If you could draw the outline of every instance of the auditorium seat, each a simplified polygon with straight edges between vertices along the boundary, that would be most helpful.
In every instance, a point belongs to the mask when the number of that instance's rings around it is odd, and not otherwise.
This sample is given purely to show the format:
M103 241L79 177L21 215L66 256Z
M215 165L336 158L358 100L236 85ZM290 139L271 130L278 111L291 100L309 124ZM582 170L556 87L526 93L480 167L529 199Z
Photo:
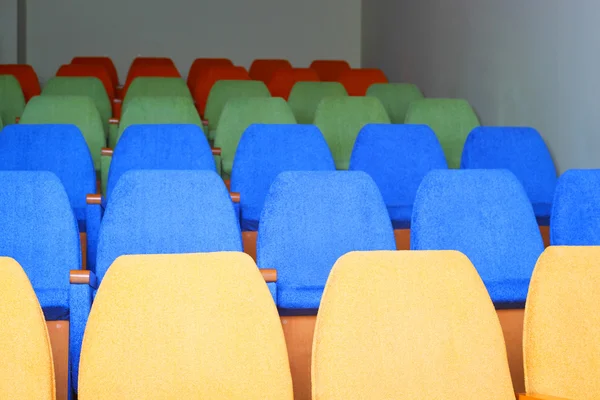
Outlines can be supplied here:
M0 398L7 399L34 400L55 400L55 381L52 351L45 322L38 301L27 276L20 265L12 258L0 257L0 321L0 345L2 356L2 362L0 366Z
M82 350L79 399L174 399L293 400L293 392L285 342L277 312L260 272L248 256L240 253L218 253L214 254L189 254L128 256L117 259L111 267L98 291L85 333L85 338Z
M354 143L359 132L366 124L373 123L391 123L382 104L378 99L369 97L348 97L325 98L321 101L316 109L314 123L320 129L328 143L333 155L338 170L347 170L348 168Z
M132 68L135 68L141 65L144 66L167 66L176 67L172 59L168 57L152 57L138 56L132 60L129 70L131 71Z
M225 58L196 58L193 62L188 73L187 80L187 85L192 92L197 78L199 74L204 68L209 67L230 67L234 66L233 62L229 59Z
M96 57L75 57L71 60L71 64L78 65L101 65L105 68L109 75L113 85L112 85L115 89L119 84L119 80L117 71L115 65L110 57L102 56L98 56Z
M266 84L268 84L272 77L275 71L285 68L292 68L291 64L288 60L280 59L257 59L252 62L249 72L250 77L254 80L258 80L262 81Z
M17 79L12 75L0 75L0 128L5 125L14 124L18 118L20 118L25 107L25 99L20 85Z
M212 88L216 82L223 80L250 80L248 73L244 67L239 67L229 66L225 67L219 66L214 67L206 67L198 72L198 76L195 81L195 85L191 90L198 110L201 115L204 115L206 106L207 100Z
M493 306L477 272L467 257L455 251L429 252L360 252L347 254L337 261L327 283L316 325L312 359L312 400L396 399L493 400L515 400L501 328Z
M149 64L151 65L139 64L130 68L127 78L122 90L122 98L125 98L128 92L129 87L131 86L135 79L145 77L152 77L175 78L181 78L180 73L174 65L157 65Z
M377 83L371 85L367 90L366 95L378 98L384 106L392 123L397 124L404 124L406 115L409 105L412 101L418 100L423 98L423 94L417 86L413 84L401 83Z
M0 64L0 75L12 75L16 77L19 82L25 98L27 103L31 98L40 94L41 90L39 81L36 73L32 66L25 64Z
M134 80L130 86L126 96L123 99L122 111L124 112L131 100L137 97L150 96L159 97L157 96L186 97L192 99L192 96L183 79L179 78L151 77L139 77Z
M320 77L320 80L325 82L336 81L341 74L347 70L350 70L351 68L348 62L343 60L315 60L310 64L310 68L314 69Z
M312 124L314 120L316 109L323 98L328 97L344 97L348 95L343 85L337 82L298 82L293 87L288 98L288 103L292 110L299 124Z
M600 246L600 169L594 169L590 170L568 170L559 178L556 187L551 215L550 230L551 246Z
M213 171L180 171L136 170L123 174L109 197L100 232L95 277L90 274L89 282L71 283L71 296L78 301L72 311L70 360L73 373L71 382L77 382L81 344L85 326L97 285L102 281L110 266L119 256L131 254L163 254L232 251L243 251L239 226L229 193L220 177ZM236 281L228 281L229 287L238 287ZM171 286L162 284L166 290L176 293ZM147 281L148 276L144 276L135 286ZM182 283L188 279L179 276ZM174 311L169 310L170 321ZM130 296L135 291L130 289ZM152 308L154 314L158 309Z
M524 344L524 361L527 393L531 395L530 399L593 399L600 398L600 371L598 367L598 358L600 354L600 326L598 322L598 310L600 303L598 284L600 273L598 262L600 258L600 247L566 247L556 246L546 249L538 261L531 282L525 313Z
M460 99L424 99L411 102L406 114L405 123L410 124L422 124L429 125L435 132L445 152L449 167L455 169L460 167L461 155L465 141L469 133L475 128L479 126L479 121L474 111L466 100Z
M93 77L97 78L101 81L110 100L112 102L115 97L115 86L106 67L101 64L65 64L59 68L56 74L57 77Z
M318 74L313 70L309 68L282 68L284 69L279 69L274 72L271 79L268 83L268 87L270 92L273 97L281 97L287 100L294 84L298 82L317 82L320 80Z
M386 76L380 69L370 68L362 68L358 69L350 69L345 71L340 74L337 80L343 85L350 96L365 96L369 87L373 84L378 83L387 83L388 81Z
M239 142L244 132L250 125L259 123L268 124L295 124L296 122L291 110L285 101L281 98L261 97L249 97L247 98L237 98L229 100L224 108L215 134L214 147L221 149L221 155L215 157L217 169L224 179L229 179L232 169L235 153Z
M359 170L368 173L378 186L388 210L396 234L398 249L409 250L410 228L414 201L419 186L429 171L436 169L447 169L447 165L443 151L434 133L428 126L419 125L367 124L359 133L354 146L350 161L349 170Z
M37 96L29 101L24 111L20 121L21 124L72 124L78 127L85 139L93 159L96 171L100 171L100 152L102 148L106 146L106 138L101 117L92 99L88 97L78 96Z

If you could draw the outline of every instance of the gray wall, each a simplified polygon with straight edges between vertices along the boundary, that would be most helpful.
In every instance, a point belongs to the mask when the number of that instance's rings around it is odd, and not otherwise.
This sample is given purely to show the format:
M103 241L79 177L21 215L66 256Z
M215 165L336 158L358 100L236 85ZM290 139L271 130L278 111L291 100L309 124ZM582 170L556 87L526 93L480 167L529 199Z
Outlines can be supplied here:
M392 80L415 82L429 97L465 97L474 107L484 125L530 125L541 131L561 172L570 168L600 168L600 134L597 114L600 108L600 31L598 22L600 3L596 0L418 0L363 0L363 65L383 68Z
M17 45L17 31L18 27L17 20L17 0L0 0L0 63L4 64L17 63L18 46Z

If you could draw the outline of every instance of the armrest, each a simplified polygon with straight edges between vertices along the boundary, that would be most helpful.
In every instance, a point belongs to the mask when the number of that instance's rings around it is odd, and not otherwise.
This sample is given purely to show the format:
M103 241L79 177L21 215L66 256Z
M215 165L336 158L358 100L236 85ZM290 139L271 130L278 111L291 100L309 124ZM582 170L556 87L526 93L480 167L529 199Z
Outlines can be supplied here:
M204 126L208 127L209 125L209 120L202 120L202 122L203 126Z
M224 183L228 190L231 190L231 181L230 179L226 179L225 178Z
M15 119L15 123L17 123L17 125L20 121L20 117L16 117Z
M114 125L118 125L120 121L120 119L118 118L110 118L109 120L109 124Z
M519 394L518 399L521 400L568 400L566 399L553 396L544 395L536 394Z
M277 270L275 269L260 269L260 271L266 283L272 283L277 282Z
M220 156L222 153L222 149L220 148L211 148L212 152L212 155L215 155Z
M230 192L230 195L233 203L240 203L240 193L236 192Z
M122 103L122 99L118 98L114 98L113 101L113 103L118 104Z
M88 194L86 197L86 203L89 205L102 205L102 195L100 194Z
M102 148L101 151L101 156L105 156L112 157L113 155L114 150L110 148Z
M92 271L86 270L70 270L70 284L79 284L88 285L96 290L97 286L97 279L95 275Z

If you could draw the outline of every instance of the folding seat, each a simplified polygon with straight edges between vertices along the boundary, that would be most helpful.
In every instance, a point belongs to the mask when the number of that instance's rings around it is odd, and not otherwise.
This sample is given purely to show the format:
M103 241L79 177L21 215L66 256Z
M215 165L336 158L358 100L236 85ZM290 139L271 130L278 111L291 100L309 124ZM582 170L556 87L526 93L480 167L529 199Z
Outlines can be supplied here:
M0 64L0 75L13 75L18 80L24 95L26 103L31 98L40 94L41 90L39 81L36 73L32 66L24 64Z
M568 170L559 178L556 187L551 214L550 231L551 246L600 246L600 169L593 170Z
M222 80L250 80L248 73L244 67L240 67L228 66L224 67L220 66L214 67L206 67L199 72L199 75L195 81L195 85L192 89L193 97L196 103L196 107L201 115L204 115L207 101L210 92L215 83Z
M14 124L18 118L20 118L25 107L25 99L20 85L17 79L12 75L0 75L0 128L4 125Z
M130 68L127 78L122 90L122 98L126 97L129 88L136 78L147 77L179 78L181 78L181 75L175 66L167 65L148 65L140 64Z
M94 77L100 79L111 102L115 99L115 85L111 78L110 74L105 65L99 64L65 64L59 68L56 74L57 77Z
M321 81L326 81L328 82L337 81L338 77L344 72L351 69L351 68L348 62L343 60L315 60L310 64L310 68L315 70L319 76Z
M238 221L227 189L218 175L211 171L181 171L135 170L123 174L110 195L100 230L95 275L76 281L71 285L71 297L78 300L71 314L71 338L70 355L72 375L71 382L77 383L81 342L97 284L101 282L112 263L120 256L130 254L166 254L229 251L243 251ZM173 293L179 292L169 285L163 286ZM232 287L239 287L234 282Z
M93 159L96 172L100 170L100 153L102 148L106 146L106 138L101 116L92 99L88 97L76 96L37 96L30 101L27 105L20 120L20 124L72 124L78 127L85 139Z
M27 276L19 264L13 259L0 256L0 318L3 322L0 326L0 345L2 353L2 362L0 366L0 398L9 399L34 400L55 400L55 383L54 370L50 343L47 330L40 306Z
M276 309L258 269L247 255L236 253L194 254L127 256L115 260L98 291L85 333L85 341L82 349L79 394L80 400L128 398L180 399L293 400L293 392L285 342ZM156 321L168 321L168 329L157 329ZM138 279L141 273L143 277L132 291L131 281Z
M418 125L367 124L359 133L354 146L350 161L349 170L357 170L366 172L371 176L377 185L382 195L395 231L398 249L405 250L410 249L410 227L414 202L417 191L424 177L431 171L435 169L447 169L447 165L443 151L435 134L428 126Z
M422 124L429 125L434 131L438 137L443 148L450 168L460 168L461 155L467 136L473 129L479 126L479 121L474 111L466 100L460 99L423 99L412 101L406 114L405 123L410 124Z
M229 59L225 58L196 58L193 62L188 73L187 82L190 91L193 91L195 84L196 80L203 69L209 67L232 67L234 66L233 62Z
M423 99L423 95L419 88L414 84L402 83L377 83L371 85L367 90L366 95L378 98L384 106L393 124L403 124L406 117L406 113L411 102L417 100Z
M317 82L320 80L318 74L313 70L309 68L292 68L290 69L280 69L274 72L272 77L268 84L269 91L273 97L281 97L287 100L292 89L295 83L300 82Z
M600 355L600 326L598 322L598 311L600 300L598 285L600 270L598 263L600 252L600 247L555 246L547 248L538 261L532 277L525 313L524 336L524 360L527 396L521 396L522 399L534 400L539 399L593 399L600 398L600 371L598 367L598 359Z
M557 180L556 169L549 151L541 135L535 129L526 127L477 127L468 136L462 153L461 168L466 169L507 169L515 174L523 186L532 204L534 212L546 243L548 243L550 216L553 198Z
M235 153L239 142L244 132L250 125L259 123L266 124L295 124L296 122L291 110L285 101L281 98L261 97L253 98L237 98L229 100L223 109L215 135L214 143L214 147L221 150L221 155L214 156L217 167L217 171L226 179L230 177L234 160Z
M319 104L316 110L314 122L320 129L328 143L334 158L338 170L348 170L352 150L358 133L366 124L375 123L391 123L382 104L378 99L369 97L348 97L324 98Z
M466 256L454 251L428 252L358 252L345 255L336 262L327 283L315 329L312 359L312 400L405 399L419 398L453 400L511 400L515 398L501 330L494 308L477 272Z
M134 80L130 86L123 100L122 109L123 113L133 98L143 96L151 96L156 97L160 96L181 97L186 97L192 100L192 96L183 79L179 78L149 77L139 77Z
M370 68L362 68L360 69L350 69L341 73L337 80L345 87L350 96L365 96L369 87L374 84L379 83L388 83L387 77L385 75L380 69Z
M71 60L71 64L76 65L101 65L105 68L109 75L113 86L115 89L119 84L119 80L116 68L111 58L104 56L99 56L97 57L75 57Z
M293 87L288 98L288 103L294 114L299 124L312 124L314 120L316 110L321 100L327 97L345 97L348 95L343 85L337 82L298 82Z
M249 72L250 77L254 80L258 80L263 81L266 85L270 81L274 72L280 69L288 68L292 68L291 64L288 60L280 59L257 59L252 62Z
M271 97L270 93L266 85L260 81L233 80L222 80L215 83L212 88L207 99L205 110L203 115L205 123L208 124L209 139L214 140L217 127L222 113L225 106L230 99L238 98L257 97Z

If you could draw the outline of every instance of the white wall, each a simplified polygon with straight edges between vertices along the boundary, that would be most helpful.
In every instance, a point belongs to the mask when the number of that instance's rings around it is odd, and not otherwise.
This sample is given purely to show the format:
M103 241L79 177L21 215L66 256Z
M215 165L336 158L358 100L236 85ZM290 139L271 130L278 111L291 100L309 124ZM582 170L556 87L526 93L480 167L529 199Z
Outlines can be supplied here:
M130 62L138 54L148 56L169 56L174 59L184 77L195 57L230 57L235 63L249 67L254 58L288 58L294 65L306 66L315 58L343 58L358 66L360 62L360 46L361 0L216 0L208 1L174 0L28 0L27 15L27 61L35 67L42 81L52 76L60 65L69 62L74 55L110 55L116 63L122 81Z
M17 0L0 0L0 64L16 63L18 50L17 45Z
M570 168L600 168L600 82L600 26L598 22L600 3L596 0L418 0L363 0L363 65L382 67L392 80L410 81L419 85L428 97L466 97L475 109L485 125L530 125L541 131L561 172Z

